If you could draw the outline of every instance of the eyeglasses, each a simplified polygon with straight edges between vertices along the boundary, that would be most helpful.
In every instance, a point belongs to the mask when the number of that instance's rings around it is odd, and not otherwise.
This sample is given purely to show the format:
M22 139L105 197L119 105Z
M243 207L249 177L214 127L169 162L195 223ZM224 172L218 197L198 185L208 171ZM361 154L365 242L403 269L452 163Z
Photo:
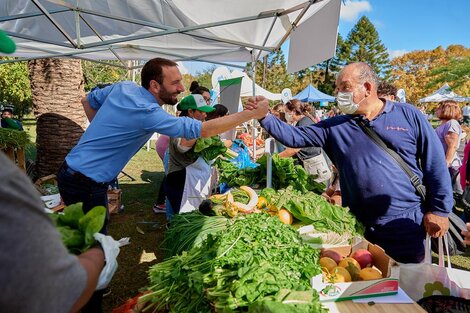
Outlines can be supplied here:
M211 100L212 99L204 97L204 101L205 100L207 104L210 104Z

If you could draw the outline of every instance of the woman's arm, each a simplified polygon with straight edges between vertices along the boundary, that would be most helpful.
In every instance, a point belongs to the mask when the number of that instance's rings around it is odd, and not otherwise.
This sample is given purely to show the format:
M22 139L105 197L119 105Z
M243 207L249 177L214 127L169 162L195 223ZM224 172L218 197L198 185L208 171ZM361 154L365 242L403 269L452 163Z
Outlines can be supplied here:
M457 150L457 146L459 141L459 136L457 133L453 132L448 132L445 136L445 140L447 145L447 149L445 154L447 166L451 166L450 165L454 158L455 154Z
M300 151L300 149L290 148L286 148L285 150L279 153L279 156L285 158L294 156L296 153Z

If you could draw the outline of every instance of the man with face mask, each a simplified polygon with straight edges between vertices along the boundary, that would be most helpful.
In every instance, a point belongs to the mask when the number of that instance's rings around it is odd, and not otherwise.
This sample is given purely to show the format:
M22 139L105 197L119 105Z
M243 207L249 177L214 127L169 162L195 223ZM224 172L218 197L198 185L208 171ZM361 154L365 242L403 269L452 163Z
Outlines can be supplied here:
M312 125L294 128L269 115L260 121L261 125L277 140L290 147L299 148L311 146L322 147L339 171L343 205L348 207L366 227L365 237L370 241L383 247L388 254L399 262L421 262L424 257L424 243L426 232L435 237L443 236L448 228L448 215L451 211L453 203L451 185L442 148L434 130L417 108L409 104L393 102L377 97L378 78L372 68L364 63L353 63L348 65L340 72L336 81L336 90L338 107L345 115L333 117ZM360 118L367 122L389 146L399 154L415 174L421 179L427 190L427 202L423 202L408 177L392 157L373 142L357 123ZM246 107L254 108L263 101L251 99Z
M155 132L171 137L191 139L202 137L210 137L231 129L242 123L254 118L261 118L267 114L269 108L268 104L261 105L255 110L244 111L206 122L186 117L177 117L168 113L162 108L163 104L176 105L177 96L185 90L182 84L182 76L175 62L161 58L155 58L146 63L141 72L141 87L132 82L121 82L99 89L94 90L81 100L86 115L90 124L75 147L70 151L60 169L57 177L60 194L66 205L82 202L85 213L97 205L108 206L107 191L109 182L115 179L127 163L149 139ZM100 304L95 303L83 309L82 312L101 312ZM106 223L101 232L106 233Z

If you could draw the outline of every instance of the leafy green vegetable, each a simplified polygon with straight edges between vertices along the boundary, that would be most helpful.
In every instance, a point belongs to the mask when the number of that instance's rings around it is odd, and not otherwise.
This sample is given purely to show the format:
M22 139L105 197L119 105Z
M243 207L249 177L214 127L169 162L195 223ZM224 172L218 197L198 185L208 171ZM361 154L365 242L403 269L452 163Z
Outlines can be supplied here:
M170 312L190 313L195 312L247 312L253 303L261 303L260 306L275 307L274 303L263 305L263 303L274 302L282 307L297 309L296 312L323 312L316 293L310 286L310 278L321 272L318 262L319 251L304 244L296 231L289 226L281 223L278 218L263 214L252 214L237 218L225 229L207 235L200 245L155 265L149 269L150 292L139 299L143 302L149 301L145 310L157 311L163 308L168 308ZM193 215L187 215L190 224Z
M207 162L215 159L219 155L223 155L227 150L224 144L221 140L219 135L208 138L199 138L197 139L192 152L195 156L201 156Z
M69 250L73 250L74 252L76 249L79 254L81 250L81 248L84 244L84 238L82 233L78 229L74 229L68 226L60 226L62 227L58 227L63 242Z
M95 207L85 214L83 212L81 202L65 207L63 213L52 213L48 215L53 221L57 229L60 233L64 244L72 254L79 254L89 249L95 242L93 235L102 229L106 218L106 208L102 206Z
M79 227L79 221L84 215L82 208L82 203L77 203L68 206L64 208L63 213L64 214L58 214L58 221L61 225L70 226L70 227L78 229Z
M166 257L169 257L181 254L183 251L187 251L194 247L198 247L209 234L213 234L226 229L227 225L228 219L222 216L209 217L197 211L187 213L177 214L172 217L170 227L165 234L165 238L162 243Z
M316 177L307 173L303 167L295 163L294 158L282 158L276 154L272 156L272 182L273 188L278 189L286 188L290 186L302 192L311 191L321 194L325 188L325 184L314 182ZM234 164L228 161L221 160L217 160L216 164L220 171L219 182L223 183L227 183L230 187L248 185L252 185L256 183L261 185L266 184L267 162L267 156L263 156L255 162L260 165L255 168L238 169Z
M103 206L98 206L87 212L84 216L79 219L79 229L84 235L85 245L84 250L88 249L94 244L95 240L93 236L94 234L99 232L103 227L105 221L106 215L106 208Z
M281 189L276 192L272 189L263 189L260 195L265 197L269 202L273 204L278 208L282 207L288 210L297 219L307 224L313 225L316 230L328 232L332 231L338 234L350 233L352 235L364 235L364 226L350 213L348 208L337 206L330 203L323 197L312 192L301 192L290 186L285 189Z

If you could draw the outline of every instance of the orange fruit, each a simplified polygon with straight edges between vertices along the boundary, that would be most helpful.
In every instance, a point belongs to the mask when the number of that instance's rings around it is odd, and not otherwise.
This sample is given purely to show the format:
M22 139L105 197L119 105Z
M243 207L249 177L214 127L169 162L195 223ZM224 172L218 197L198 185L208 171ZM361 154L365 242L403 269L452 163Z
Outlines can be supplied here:
M370 267L365 267L367 268L363 268L359 273L359 280L365 280L363 281L371 280L383 279L382 275L378 269Z
M341 267L347 268L350 263L354 266L357 267L358 270L361 270L361 268L358 262L354 259L350 257L346 257L341 260L338 265Z
M360 264L354 259L350 257L345 257L347 258L343 258L339 263L338 266L343 267L349 272L353 281L357 280L358 278L359 273L361 269Z
M336 267L335 267L330 271L331 275L335 281L336 282L351 282L352 280L350 273L343 267L338 266Z
M288 225L292 224L293 220L293 217L291 213L285 209L280 209L278 213L278 216L281 222Z
M331 258L327 257L322 257L321 259L320 257L319 263L322 268L326 268L331 274L331 270L336 267L337 267L337 263Z
M259 198L258 196L257 206L258 210L259 208L260 210L265 208L268 207L268 202L266 198L262 196L260 196Z

